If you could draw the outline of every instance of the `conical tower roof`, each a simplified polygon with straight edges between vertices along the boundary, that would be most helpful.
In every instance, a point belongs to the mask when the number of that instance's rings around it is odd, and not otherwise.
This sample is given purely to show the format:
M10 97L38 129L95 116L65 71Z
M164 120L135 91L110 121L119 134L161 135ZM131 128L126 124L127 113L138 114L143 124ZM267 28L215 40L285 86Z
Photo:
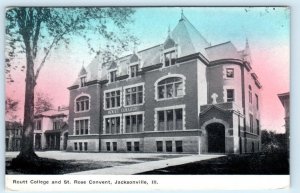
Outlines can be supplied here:
M184 15L182 12L181 17L177 25L174 29L171 34L172 37L175 41L181 48L181 52L180 57L188 55L199 52L204 56L207 57L206 53L205 48L210 46L210 45L207 41L200 33L188 20Z

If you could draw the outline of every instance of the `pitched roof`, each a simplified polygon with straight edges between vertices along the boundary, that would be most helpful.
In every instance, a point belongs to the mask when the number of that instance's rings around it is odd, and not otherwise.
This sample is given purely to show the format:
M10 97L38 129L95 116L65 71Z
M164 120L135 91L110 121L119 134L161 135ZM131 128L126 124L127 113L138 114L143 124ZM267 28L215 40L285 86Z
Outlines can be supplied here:
M186 56L195 53L200 52L203 56L207 57L206 53L205 48L210 46L210 45L207 41L200 33L189 21L182 13L182 16L177 25L171 33L172 37L179 46L181 51L179 57Z
M82 76L87 74L86 69L84 67L83 65L80 71L79 76Z
M69 112L69 110L64 110L66 109L62 110L56 110L52 109L50 110L36 114L35 116L39 116L52 117L64 115L62 116L68 116Z
M236 47L232 44L233 43L229 41L227 42L226 42L208 47L206 49L207 55L209 60L211 61L223 59L241 59L241 55L238 51Z

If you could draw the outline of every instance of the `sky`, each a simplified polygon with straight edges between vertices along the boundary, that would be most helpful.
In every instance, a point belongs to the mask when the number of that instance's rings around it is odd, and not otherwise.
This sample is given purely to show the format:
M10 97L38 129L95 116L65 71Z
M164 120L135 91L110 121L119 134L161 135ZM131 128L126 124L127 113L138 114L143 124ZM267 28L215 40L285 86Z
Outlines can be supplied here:
M290 20L289 16L290 12L287 8L271 7L267 8L263 7L255 8L238 8L222 7L216 8L204 7L200 8L186 7L181 8L175 7L171 8L136 8L136 12L133 18L134 22L129 27L132 33L139 39L140 43L137 47L138 50L150 47L164 42L168 34L168 28L173 29L177 25L182 10L186 17L205 38L209 42L213 45L225 42L230 41L240 50L244 49L246 39L248 39L252 56L252 67L259 79L262 85L261 114L261 119L262 129L275 130L278 132L284 132L284 110L276 94L289 92L290 80ZM53 99L54 106L69 105L69 92L67 88L74 82L82 66L87 66L95 56L90 54L86 45L81 38L74 38L68 50L63 46L51 53L50 57L47 61L37 81L36 91L45 93ZM25 73L18 71L13 71L13 75L15 82L11 84L6 84L6 95L11 97L20 101L20 105L18 115L21 119L23 115L23 107L25 84Z

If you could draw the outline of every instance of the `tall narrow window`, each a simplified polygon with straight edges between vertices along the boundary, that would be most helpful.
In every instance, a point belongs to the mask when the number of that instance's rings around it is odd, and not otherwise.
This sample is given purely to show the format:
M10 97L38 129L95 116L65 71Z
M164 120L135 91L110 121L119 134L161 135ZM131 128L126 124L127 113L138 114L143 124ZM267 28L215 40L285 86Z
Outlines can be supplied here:
M156 141L157 152L162 152L163 150L163 142L161 141Z
M106 142L106 150L109 151L111 150L110 142Z
M257 133L258 136L260 133L260 123L258 119L256 119L256 123Z
M227 89L227 102L233 102L235 100L234 97L234 89Z
M77 142L75 142L74 145L74 150L77 151L78 149Z
M172 141L166 141L166 152L172 152Z
M250 85L249 86L249 103L252 104L252 89Z
M130 77L136 77L138 72L138 64L136 65L130 66Z
M80 87L82 87L86 86L86 76L84 76L80 78Z
M117 151L117 142L113 142L113 151Z
M134 151L140 151L139 144L139 142L134 142Z
M116 71L111 71L110 74L110 82L115 82L116 80L116 72L118 71L114 70Z
M131 142L127 142L127 151L132 151L132 147Z
M256 108L259 109L259 99L257 94L255 94L256 102Z
M84 151L87 151L88 149L88 143L86 142L84 142Z
M183 152L183 150L182 141L175 141L176 151L177 152Z
M251 113L249 116L250 128L250 132L253 133L253 116Z
M35 129L37 130L41 130L41 120L36 120L35 125Z

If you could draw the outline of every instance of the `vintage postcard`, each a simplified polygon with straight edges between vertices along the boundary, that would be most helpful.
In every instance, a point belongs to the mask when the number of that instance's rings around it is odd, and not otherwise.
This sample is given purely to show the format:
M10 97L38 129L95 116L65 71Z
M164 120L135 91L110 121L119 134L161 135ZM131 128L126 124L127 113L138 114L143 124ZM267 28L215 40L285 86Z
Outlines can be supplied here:
M5 55L6 97L5 103L6 189L13 191L52 191L158 190L243 189L272 189L289 187L289 127L290 7L7 7L5 26Z

